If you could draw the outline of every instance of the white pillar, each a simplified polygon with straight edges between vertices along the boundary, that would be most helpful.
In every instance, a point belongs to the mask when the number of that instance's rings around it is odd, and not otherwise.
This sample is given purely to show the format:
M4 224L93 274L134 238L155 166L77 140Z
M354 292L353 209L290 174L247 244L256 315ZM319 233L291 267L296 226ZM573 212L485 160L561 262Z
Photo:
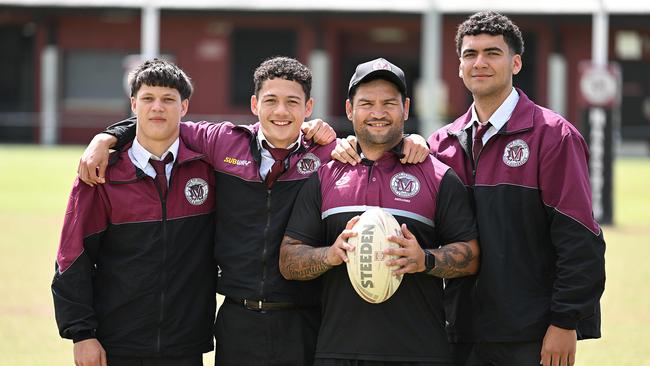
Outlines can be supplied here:
M547 86L548 94L547 99L549 102L549 108L555 111L559 114L567 118L567 111L566 107L567 103L567 65L565 57L561 54L557 53L553 53L549 55L548 62L548 71Z
M603 0L600 0L598 10L593 14L592 31L592 62L600 66L606 66L608 62L608 42L609 22L608 15L604 8Z
M152 0L142 7L141 22L141 54L143 59L146 60L159 56L160 21L160 8L155 5Z
M607 169L605 161L605 149L607 117L603 108L595 107L591 107L589 113L590 135L590 159L589 163L590 181L592 192L592 209L594 216L597 220L601 219L604 213L605 177Z
M312 118L320 118L332 125L332 121L329 121L328 108L330 101L329 94L330 96L330 58L324 50L315 50L310 53L308 62L312 73L312 86L311 95L314 100L314 106L312 116Z
M590 172L590 182L592 190L592 208L594 216L598 222L611 223L613 219L612 196L612 184L606 185L606 181L612 182L612 162L615 158L613 148L605 145L607 140L607 135L614 133L613 128L609 127L613 122L611 118L608 122L607 114L603 108L592 106L589 110L590 138L589 148L590 152L589 168ZM599 68L602 68L602 73L608 73L608 45L609 19L604 6L603 0L599 0L598 9L593 13L592 32L592 63ZM606 158L611 154L611 159ZM606 204L609 210L605 210ZM612 117L615 112L610 113Z
M40 99L41 119L40 140L41 144L50 145L55 145L58 140L58 48L53 45L48 45L43 50L41 57L41 94Z
M420 114L420 118L419 133L426 138L434 131L442 126L442 119L440 115L441 107L441 95L442 83L441 79L442 37L442 17L434 0L429 0L428 8L423 14L422 23L421 56L421 73L420 92L418 96L418 102Z

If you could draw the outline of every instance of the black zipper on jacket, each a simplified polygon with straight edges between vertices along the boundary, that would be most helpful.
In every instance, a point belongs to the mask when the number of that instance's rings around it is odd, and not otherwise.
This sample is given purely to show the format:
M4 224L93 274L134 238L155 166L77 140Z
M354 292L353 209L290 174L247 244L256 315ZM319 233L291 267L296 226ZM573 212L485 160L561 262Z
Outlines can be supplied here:
M473 147L474 146L469 146L469 153L467 154L472 165L472 180L471 184L473 193L474 200L475 200L476 190L475 192L476 177L476 173L478 165L479 160L483 150L498 134L495 134L485 143L479 152L475 162L471 152ZM473 285L473 290L472 297L478 304L480 309L480 303L478 303L478 300L475 295L478 290L479 282L479 277L480 276L476 275ZM472 139L468 139L473 143L473 137Z
M156 346L156 353L161 353L161 341L162 325L164 318L165 289L167 281L165 267L167 252L167 241L168 237L167 230L167 220L166 203L167 197L163 197L160 187L154 182L161 201L162 217L162 248L163 252L161 265L160 296L160 313L158 323ZM170 173L170 178L168 183L167 196L171 188L171 184L172 178ZM172 173L173 175L173 168Z
M478 161L478 155L476 161L474 161L473 155L472 153L468 153L468 156L470 161L472 165L472 186L475 182L476 173L476 169ZM473 149L473 146L470 147ZM480 153L479 151L479 155L480 157Z
M469 153L468 155L472 164L472 185L474 185L476 181L476 171L478 166L478 162L482 153L482 152L490 141L496 136L496 134L490 138L482 147L480 151L479 151L475 162L471 152L474 146L470 146ZM473 138L468 140L472 141L472 145L473 143Z
M262 275L260 285L260 291L259 296L260 300L265 300L264 295L264 291L266 278L267 266L267 256L269 241L269 235L271 220L271 200L272 190L269 188L267 192L266 206L267 216L266 224L264 230L264 244L262 252Z
M481 152L485 146L483 146L479 152L477 158L476 156L476 161L474 161L473 152L473 140L472 131L470 128L470 132L469 135L467 139L468 143L468 148L469 149L465 150L470 161L472 165L472 187L475 183L476 179L476 170L478 163L478 158L480 157L481 153Z
M272 217L271 208L272 189L267 187L266 201L267 221L263 232L264 238L264 246L261 254L262 266L262 273L260 281L259 296L259 300L266 300L265 296L265 288L267 273L267 256L269 244L269 235ZM262 184L265 185L265 180L259 171L259 167L261 167L262 158L257 139L257 133L251 133L249 129L243 128L251 134L249 145L254 159L258 167L258 172L259 178ZM290 169L290 158L294 155L306 150L302 143L299 142L299 146L286 157L283 162L284 166L284 170L277 180Z

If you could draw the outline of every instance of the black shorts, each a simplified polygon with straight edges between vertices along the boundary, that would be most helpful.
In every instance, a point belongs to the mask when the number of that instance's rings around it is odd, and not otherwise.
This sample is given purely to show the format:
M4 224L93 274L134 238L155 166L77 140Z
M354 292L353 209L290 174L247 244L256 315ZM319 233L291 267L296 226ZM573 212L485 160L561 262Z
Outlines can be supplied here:
M541 358L540 354L542 345L542 341L534 341L532 342L499 342L477 343L451 343L452 355L457 366L539 366Z
M446 363L438 363L416 362L390 362L380 361L358 360L336 359L316 359L313 366L446 366L450 364Z
M320 322L320 308L316 307L292 309L274 310L262 312L246 309L242 305L225 302L219 309L215 325L216 352L215 357L215 365L221 366L272 365L312 365Z
M113 356L107 355L108 365L113 366L203 366L203 362L202 355L198 355L186 357L171 357L149 358L127 357Z

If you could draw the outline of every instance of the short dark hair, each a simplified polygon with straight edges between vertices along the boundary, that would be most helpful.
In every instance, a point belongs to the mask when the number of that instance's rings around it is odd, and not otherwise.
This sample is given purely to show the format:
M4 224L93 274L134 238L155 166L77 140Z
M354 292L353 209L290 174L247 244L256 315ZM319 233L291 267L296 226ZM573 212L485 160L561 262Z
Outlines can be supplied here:
M276 78L280 78L291 81L294 81L300 84L305 94L306 100L310 98L312 75L308 67L293 58L277 56L267 59L258 66L254 73L254 88L255 94L257 97L264 81Z
M177 89L182 100L189 99L193 92L193 88L190 77L181 69L176 65L168 61L155 58L146 61L134 69L129 75L129 83L131 91L131 97L135 97L142 85L166 87Z
M507 45L514 54L523 55L524 49L524 41L520 29L506 16L496 12L490 11L484 11L473 14L462 23L458 27L455 39L457 54L460 56L464 36L472 36L481 34L498 35L502 35Z

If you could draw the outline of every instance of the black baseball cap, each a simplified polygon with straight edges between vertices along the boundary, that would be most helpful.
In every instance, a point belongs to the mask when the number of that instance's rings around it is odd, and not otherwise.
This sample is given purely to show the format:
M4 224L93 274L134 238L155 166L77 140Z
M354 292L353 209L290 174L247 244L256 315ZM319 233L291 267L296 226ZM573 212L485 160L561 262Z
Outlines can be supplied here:
M395 84L404 97L406 94L406 82L403 70L383 58L379 58L358 65L350 81L348 91L348 98L352 95L354 90L361 82L370 78L374 78L385 79Z

